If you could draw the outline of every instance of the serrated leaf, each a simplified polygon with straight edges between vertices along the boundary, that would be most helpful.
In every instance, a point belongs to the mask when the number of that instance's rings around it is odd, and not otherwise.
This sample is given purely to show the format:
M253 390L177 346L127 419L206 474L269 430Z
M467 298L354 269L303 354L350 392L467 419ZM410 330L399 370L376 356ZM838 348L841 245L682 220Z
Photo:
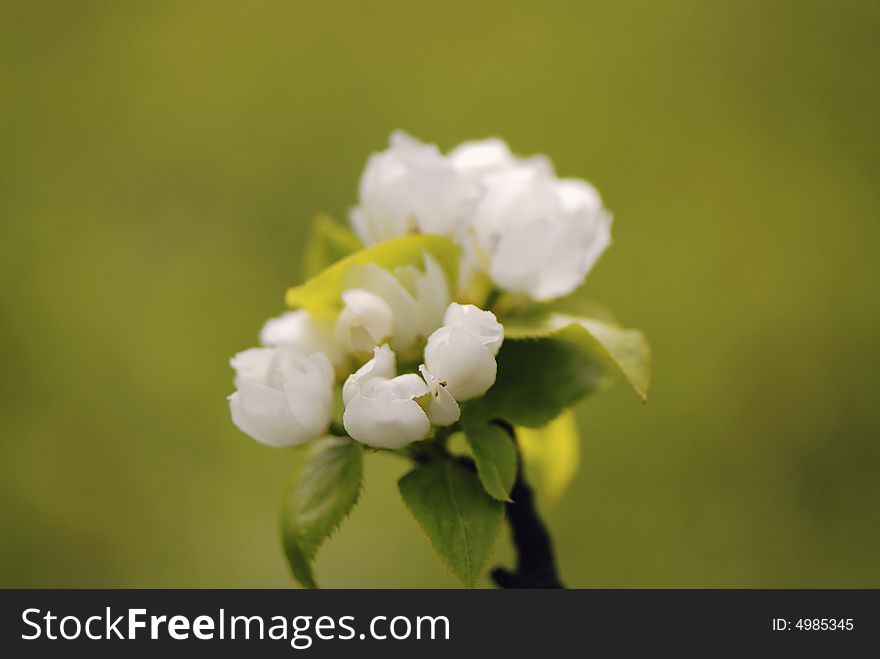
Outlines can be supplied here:
M328 437L314 443L308 457L283 505L281 524L285 553L294 577L306 588L317 588L312 569L312 563L319 547L332 533L350 512L358 500L362 483L363 462L362 457L362 445L347 438Z
M503 504L487 495L474 471L456 461L446 460L418 466L399 481L399 489L406 505L428 537L444 565L467 587L473 587L482 572L491 552L503 518Z
M483 414L485 418L502 418L514 425L533 427L543 427L583 396L602 386L607 381L607 369L595 356L570 342L552 338L521 340L508 340L505 335L505 341L497 357L498 370L496 380L485 396L468 403L468 407L474 407L473 414Z
M319 214L312 221L303 256L303 273L306 278L313 277L334 263L362 249L363 245L355 233L348 227L326 214Z
M516 448L508 433L497 425L492 423L482 414L468 412L477 408L465 406L462 415L465 436L473 454L480 480L487 493L495 499L506 502L510 501L510 494L516 477L517 461Z
M571 410L567 410L548 425L537 429L522 427L516 428L516 434L529 482L533 484L541 495L551 502L559 499L576 474L580 457L580 441L575 415Z
M638 330L622 328L608 322L551 311L504 318L505 339L510 341L539 338L555 338L574 344L610 370L621 373L641 398L646 401L650 383L651 365L650 348L643 334Z
M341 305L341 293L346 274L350 268L372 263L389 270L408 265L421 266L426 252L434 257L445 272L450 283L455 281L459 256L459 249L451 239L442 236L426 235L409 235L386 241L354 253L333 264L300 286L288 289L286 296L286 303L292 307L302 307L314 313L324 313L339 309Z

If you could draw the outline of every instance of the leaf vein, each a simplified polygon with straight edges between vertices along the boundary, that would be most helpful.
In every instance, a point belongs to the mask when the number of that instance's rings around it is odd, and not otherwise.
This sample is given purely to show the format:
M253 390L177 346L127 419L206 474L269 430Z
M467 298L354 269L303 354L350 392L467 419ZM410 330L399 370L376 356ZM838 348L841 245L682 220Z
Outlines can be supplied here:
M449 494L457 515L457 521L460 526L464 542L465 550L466 565L468 577L468 582L472 584L473 574L471 563L470 550L470 543L467 530L461 510L452 485L449 464L447 464L444 470L444 478Z

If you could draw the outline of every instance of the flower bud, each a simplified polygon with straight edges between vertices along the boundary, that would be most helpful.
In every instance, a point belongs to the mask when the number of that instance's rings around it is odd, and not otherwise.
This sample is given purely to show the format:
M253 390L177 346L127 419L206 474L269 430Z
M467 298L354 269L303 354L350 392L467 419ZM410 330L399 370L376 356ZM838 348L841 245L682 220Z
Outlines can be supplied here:
M459 402L469 400L483 395L494 384L497 372L495 357L503 340L503 328L491 312L483 311L472 305L459 305L454 303L449 306L445 316L446 323L429 337L424 353L425 367L449 392Z
M343 388L343 401L345 405L343 423L348 434L356 440L377 448L396 449L424 438L430 430L430 422L424 410L414 399L425 395L428 390L426 384L417 374L407 374L393 377L396 372L396 357L387 344L374 349L374 357L348 378Z
M441 324L444 312L449 303L450 295L445 273L433 257L425 254L423 270L414 265L397 268L393 273L372 263L350 268L343 281L345 291L342 295L345 306L337 322L337 337L354 352L369 352L387 340L393 350L409 357L419 343Z
M334 373L329 360L322 352L302 358L287 350L279 348L254 348L238 354L229 362L236 370L235 384L238 390L228 397L233 422L241 430L259 442L278 447L298 445L319 438L327 432L332 417Z

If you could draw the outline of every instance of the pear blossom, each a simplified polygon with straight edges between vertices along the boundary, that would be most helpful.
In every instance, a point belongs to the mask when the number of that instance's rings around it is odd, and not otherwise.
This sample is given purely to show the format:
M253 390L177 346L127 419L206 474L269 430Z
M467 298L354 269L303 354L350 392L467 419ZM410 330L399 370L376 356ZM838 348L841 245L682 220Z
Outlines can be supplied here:
M611 216L603 207L600 196L594 188L584 181L576 179L557 179L547 161L538 159L521 163L515 167L488 175L484 181L485 189L471 219L471 226L477 249L487 259L489 275L496 285L507 291L523 293L538 301L545 301L565 295L576 289L610 243Z
M360 180L359 191L359 205L349 212L353 227L365 244L371 244L409 233L451 234L469 211L475 197L475 187L439 150L436 145L425 144L401 131L395 131L390 137L388 150L371 155Z
M355 229L367 245L415 231L455 237L463 249L459 286L464 289L483 270L500 290L524 294L535 300L544 301L563 296L577 288L610 243L611 218L595 189L582 179L558 179L549 160L541 156L523 158L513 155L505 142L497 138L466 142L443 155L436 146L424 144L400 131L391 135L389 149L370 157L360 182L360 204L349 214Z
M453 438L457 430L466 430L471 441L488 420L520 423L530 410L511 410L510 398L534 392L512 345L501 354L506 332L514 340L517 319L546 314L548 333L579 323L597 340L582 346L585 360L603 352L644 399L648 384L649 350L640 332L561 313L566 304L532 304L564 296L577 289L609 244L612 219L597 191L584 180L558 177L550 160L543 156L520 157L498 138L465 142L445 153L398 130L391 135L387 149L370 156L360 179L357 204L350 212L351 225L367 247L409 234L435 234L446 238L413 236L363 250L349 230L322 219L311 236L310 266L333 263L300 287L287 291L287 303L304 307L267 320L259 334L261 347L241 351L229 361L235 372L235 391L227 398L234 425L257 441L277 448L317 441L292 496L286 499L282 519L285 552L295 578L307 587L315 587L311 564L317 547L355 504L362 468L361 445L394 452L415 465L399 484L405 502L436 499L431 468L443 470L463 459ZM475 459L473 487L482 501L511 500L510 479L498 477L491 460ZM442 559L460 550L443 526L456 523L442 507L430 512L426 528ZM551 387L529 403L558 414L567 402ZM451 565L454 574L469 586L480 565ZM316 505L314 483L339 495L330 505ZM479 525L485 516L464 507L465 523ZM480 550L487 548L496 525L481 529ZM426 520L424 506L410 506L420 524ZM524 365L553 372L555 363ZM441 268L450 257L459 261L457 268ZM560 373L560 387L572 389L564 380L572 374ZM513 531L519 541L522 529L512 519ZM455 269L458 281L447 280ZM478 459L480 446L471 442Z
M354 353L370 353L374 347L387 341L392 349L403 354L410 354L420 342L441 324L444 312L450 301L449 287L443 270L433 257L424 255L424 270L414 266L400 267L391 272L373 263L351 268L345 277L342 296L344 307L337 320L336 334L340 342Z
M425 381L414 373L396 376L396 356L387 344L374 349L374 357L348 378L343 387L343 400L345 407L343 422L345 429L352 438L373 447L395 449L422 439L428 434L431 424L424 410L415 399L429 393Z
M237 389L228 399L233 422L238 428L258 441L271 446L280 447L299 445L326 435L332 418L334 373L329 359L322 353L314 353L304 358L285 348L268 347L250 349L234 355L230 363L236 371L235 385Z
M496 356L503 341L503 327L491 312L481 310L475 306L451 303L445 314L444 325L429 336L424 353L424 369L442 385L455 400L461 402L482 396L494 384L497 373Z
M264 346L285 348L301 356L306 356L316 352L324 353L335 365L344 361L344 352L339 342L335 339L332 322L314 317L305 310L288 311L278 317L267 320L260 332L260 343Z

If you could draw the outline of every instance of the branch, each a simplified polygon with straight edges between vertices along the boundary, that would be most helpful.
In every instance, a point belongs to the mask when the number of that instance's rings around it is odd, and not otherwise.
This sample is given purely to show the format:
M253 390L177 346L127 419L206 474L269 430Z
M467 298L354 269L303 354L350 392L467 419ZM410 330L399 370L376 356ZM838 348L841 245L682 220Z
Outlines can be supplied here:
M511 529L512 538L517 554L516 571L511 571L502 567L495 568L491 573L492 580L501 588L534 588L557 589L564 588L558 576L550 535L538 512L533 491L525 478L521 455L517 450L518 458L517 475L511 494L512 502L506 504L506 516ZM516 439L512 426L502 421L494 421L506 430L515 443Z

